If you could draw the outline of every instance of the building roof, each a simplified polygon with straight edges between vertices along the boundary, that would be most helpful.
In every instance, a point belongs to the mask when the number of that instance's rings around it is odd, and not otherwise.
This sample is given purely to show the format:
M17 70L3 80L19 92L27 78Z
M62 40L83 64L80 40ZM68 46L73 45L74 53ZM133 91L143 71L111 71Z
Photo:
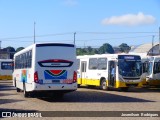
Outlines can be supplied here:
M158 41L156 44L155 42L152 49L152 45L151 43L144 44L137 46L135 46L131 47L130 53L147 53L147 55L150 51L151 53L151 50L156 47L156 49L159 45ZM155 49L154 52L159 53L157 52L158 48L155 52Z

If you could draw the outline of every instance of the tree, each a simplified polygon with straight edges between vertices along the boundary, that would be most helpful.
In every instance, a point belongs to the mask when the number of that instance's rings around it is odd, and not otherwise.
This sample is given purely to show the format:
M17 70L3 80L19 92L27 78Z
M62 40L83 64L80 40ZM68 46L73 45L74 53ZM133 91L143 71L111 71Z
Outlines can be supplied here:
M121 43L123 44L119 45L119 47L121 50L121 52L126 52L127 54L130 50L132 48L130 47L125 43Z
M113 48L110 44L106 43L104 44L100 47L98 51L99 51L100 54L109 53L113 54L114 53L114 49Z
M90 53L91 53L93 49L91 48L93 47L89 46L87 48L87 52Z
M76 50L76 54L79 55L83 55L83 53L82 48L77 48Z
M16 51L15 50L13 47L9 46L3 49L4 50L11 53L12 51L12 53Z
M10 57L10 59L14 59L13 58L15 51L15 49L13 47L9 46L3 49L3 50L8 52Z
M20 47L16 49L16 52L21 51L23 48L24 50L24 47Z

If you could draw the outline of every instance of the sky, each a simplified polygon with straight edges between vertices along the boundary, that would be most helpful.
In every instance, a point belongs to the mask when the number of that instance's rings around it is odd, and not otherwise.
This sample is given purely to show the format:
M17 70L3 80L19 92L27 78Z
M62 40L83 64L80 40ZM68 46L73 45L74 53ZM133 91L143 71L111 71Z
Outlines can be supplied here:
M123 43L126 43L130 46L135 45L139 45L147 43L151 43L152 41L157 42L159 41L160 14L160 0L0 0L0 33L1 49L10 46L15 48L22 47L26 47L34 43L34 27L35 29L35 42L38 43L51 42L74 43L74 37L75 39L75 43L77 47L84 47L88 46L95 47L101 47L104 43L108 43L114 46L118 46Z

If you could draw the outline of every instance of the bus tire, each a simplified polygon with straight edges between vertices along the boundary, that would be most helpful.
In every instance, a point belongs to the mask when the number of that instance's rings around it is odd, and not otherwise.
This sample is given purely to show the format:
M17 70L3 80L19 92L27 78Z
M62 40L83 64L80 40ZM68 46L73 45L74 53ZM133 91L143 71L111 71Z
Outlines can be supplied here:
M26 91L26 86L24 82L23 85L23 93L25 98L27 98L29 96L29 92Z
M16 79L14 79L14 87L16 87Z
M18 92L20 92L22 91L18 88L16 88L17 93Z
M16 91L18 92L22 91L18 88L17 89L17 84L15 79L14 81L14 86L16 87Z
M101 82L100 87L101 90L106 90L107 89L106 80L104 78Z
M80 88L80 84L77 84L77 88Z

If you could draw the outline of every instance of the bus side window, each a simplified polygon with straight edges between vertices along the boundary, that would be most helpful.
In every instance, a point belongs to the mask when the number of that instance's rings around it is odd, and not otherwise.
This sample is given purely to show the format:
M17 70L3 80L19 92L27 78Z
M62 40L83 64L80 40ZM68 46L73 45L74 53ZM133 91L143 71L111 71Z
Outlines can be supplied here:
M154 72L152 73L157 74L155 73L160 73L160 62L155 62L154 65Z
M160 73L160 62L158 62L157 65L157 73Z
M98 66L98 62L97 58L90 58L89 61L89 69L94 70L96 70Z
M148 62L144 62L143 65L143 73L147 72L148 68Z
M30 50L29 53L29 59L28 57L29 61L29 66L27 67L31 68L32 64L31 66L32 62L32 50Z
M27 53L25 53L24 56L24 68L27 68Z
M99 58L98 61L98 70L106 70L107 68L107 58Z
M22 70L23 66L23 55L20 55L20 67Z
M81 72L86 72L86 62L82 62L81 65Z

